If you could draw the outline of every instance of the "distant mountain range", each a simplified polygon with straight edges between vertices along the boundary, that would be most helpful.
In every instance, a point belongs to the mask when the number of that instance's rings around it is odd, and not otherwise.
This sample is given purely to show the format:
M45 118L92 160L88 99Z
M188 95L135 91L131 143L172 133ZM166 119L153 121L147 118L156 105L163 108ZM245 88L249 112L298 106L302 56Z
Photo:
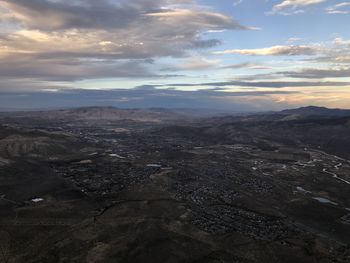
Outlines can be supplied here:
M303 107L295 109L291 109L285 110L278 112L278 114L286 115L290 115L307 116L307 117L314 116L335 117L343 117L350 116L350 110L342 109L331 109L324 107L310 106L306 106L308 107Z
M0 116L9 118L24 119L29 118L44 121L77 122L88 122L92 124L97 124L103 122L133 121L138 122L144 122L157 123L167 121L180 120L186 118L189 114L166 109L123 109L112 107L80 107L82 108L63 109L59 110L31 111L4 112L0 113Z
M225 112L207 109L172 109L160 108L138 109L124 109L112 107L85 107L66 109L40 110L34 111L23 111L1 112L0 116L21 117L32 117L40 119L48 119L78 121L94 121L109 120L113 121L124 120L129 120L141 122L159 122L175 120L183 120L191 118L210 118L210 117L242 119L256 121L284 121L308 119L313 118L317 119L326 118L350 117L350 110L342 109L331 109L324 107L310 106L293 109L289 109L276 112L246 113Z

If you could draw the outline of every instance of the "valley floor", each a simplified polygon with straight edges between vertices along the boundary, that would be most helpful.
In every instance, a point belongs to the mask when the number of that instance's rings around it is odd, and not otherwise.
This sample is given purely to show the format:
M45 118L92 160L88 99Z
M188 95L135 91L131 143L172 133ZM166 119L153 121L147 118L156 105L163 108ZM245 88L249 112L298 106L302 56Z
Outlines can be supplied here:
M274 140L262 130L259 136L256 131L248 132L235 123L224 129L208 123L174 124L125 123L94 126L73 123L65 124L52 122L41 127L11 123L0 127L0 262L206 262L325 262L350 262L350 161L299 140L285 142L278 139Z

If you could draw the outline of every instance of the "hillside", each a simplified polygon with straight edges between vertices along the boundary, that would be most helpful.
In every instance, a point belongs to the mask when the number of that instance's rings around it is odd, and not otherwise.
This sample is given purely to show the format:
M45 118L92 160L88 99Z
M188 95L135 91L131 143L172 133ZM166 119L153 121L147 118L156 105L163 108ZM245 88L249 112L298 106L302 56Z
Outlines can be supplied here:
M58 110L48 111L22 112L2 113L1 116L20 119L23 118L31 118L50 121L54 120L57 121L82 121L91 122L98 121L96 122L107 121L121 121L126 120L138 122L150 122L156 123L184 118L186 117L186 113L179 113L175 111L160 109L122 109L111 107L84 107L82 108L78 108Z

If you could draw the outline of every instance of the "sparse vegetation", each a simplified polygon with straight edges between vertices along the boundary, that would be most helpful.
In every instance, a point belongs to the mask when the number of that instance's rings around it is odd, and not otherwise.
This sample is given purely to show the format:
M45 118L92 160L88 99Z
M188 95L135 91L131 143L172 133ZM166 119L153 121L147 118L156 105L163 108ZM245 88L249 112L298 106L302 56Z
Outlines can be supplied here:
M0 223L2 231L0 238L0 259L5 262L166 262L269 262L272 256L278 262L348 262L350 258L349 249L350 240L348 219L350 212L349 202L350 168L348 145L348 117L307 117L303 115L298 119L286 120L286 114L275 114L198 119L190 117L184 121L179 115L150 122L109 120L109 113L103 122L85 117L106 111L94 108L64 111L65 121L49 117L63 113L25 113L27 121L23 122L15 115L2 116L7 123L0 128L0 155L2 162L0 169ZM138 116L142 116L142 111L137 111ZM68 111L75 117L70 119ZM117 112L114 108L107 112Z

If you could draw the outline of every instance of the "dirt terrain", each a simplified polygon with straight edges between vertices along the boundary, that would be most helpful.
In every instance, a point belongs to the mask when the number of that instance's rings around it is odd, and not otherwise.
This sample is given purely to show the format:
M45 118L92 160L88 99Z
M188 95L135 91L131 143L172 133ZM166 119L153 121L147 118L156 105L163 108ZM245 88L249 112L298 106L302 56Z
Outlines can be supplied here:
M112 110L92 108L90 114L89 109L70 110L75 117L55 120L52 116L63 113L21 113L1 115L0 131L0 262L243 262L313 262L350 262L350 168L347 133L349 128L348 116L342 116L312 117L285 118L287 114L226 117L199 119L193 117L183 120L177 113L165 119L161 117L156 120L139 122L132 115L121 120L111 119L108 113L103 124L85 116Z

